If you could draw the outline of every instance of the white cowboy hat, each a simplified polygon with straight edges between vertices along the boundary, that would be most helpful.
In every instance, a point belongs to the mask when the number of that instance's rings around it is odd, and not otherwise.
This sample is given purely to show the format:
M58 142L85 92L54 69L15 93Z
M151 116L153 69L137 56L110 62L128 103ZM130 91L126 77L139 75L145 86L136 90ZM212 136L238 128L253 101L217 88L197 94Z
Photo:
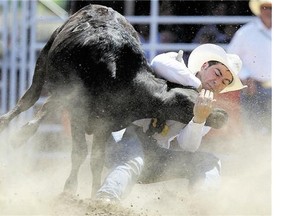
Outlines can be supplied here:
M214 44L203 44L194 49L191 53L188 60L188 69L194 74L201 70L202 65L206 62L211 61L218 61L225 65L230 71L233 77L233 81L224 89L219 93L221 93L239 90L248 87L243 85L237 74L241 70L242 66L242 62L238 55L234 54L227 54L223 48Z
M271 4L272 6L272 0L250 0L249 3L250 10L251 10L254 15L259 16L260 14L260 9L261 5L266 4Z

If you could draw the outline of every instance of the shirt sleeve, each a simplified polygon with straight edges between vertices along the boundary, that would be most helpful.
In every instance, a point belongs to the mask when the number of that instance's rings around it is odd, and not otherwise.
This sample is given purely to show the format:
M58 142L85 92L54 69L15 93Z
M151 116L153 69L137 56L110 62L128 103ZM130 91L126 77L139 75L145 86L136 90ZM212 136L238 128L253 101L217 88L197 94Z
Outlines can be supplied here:
M171 82L179 84L186 86L190 86L194 87L199 88L201 84L201 82L186 66L182 58L181 62L177 60L176 59L178 53L174 52L167 52L169 53L165 53L158 55L152 60L151 65L157 75L162 78Z
M206 123L200 123L202 124L197 123L193 123L193 118L180 132L176 137L177 141L179 145L183 150L191 152L195 152L199 147L201 143L202 139L203 135L204 136L210 131L211 127L205 126L203 125Z

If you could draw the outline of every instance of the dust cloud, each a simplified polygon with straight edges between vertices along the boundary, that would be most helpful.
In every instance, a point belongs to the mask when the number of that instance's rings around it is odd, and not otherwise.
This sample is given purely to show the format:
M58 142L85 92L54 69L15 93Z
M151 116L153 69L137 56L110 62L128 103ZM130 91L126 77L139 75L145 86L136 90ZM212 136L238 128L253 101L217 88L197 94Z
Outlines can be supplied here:
M174 216L209 215L271 215L271 136L251 134L247 133L225 139L220 135L214 139L208 139L203 145L203 150L215 153L222 160L222 182L221 187L218 191L197 193L193 194L187 191L187 179L178 179L150 184L137 184L133 189L130 195L118 205L98 203L89 199L90 195L91 176L88 158L80 169L79 177L78 194L74 197L66 198L61 194L70 170L70 159L71 145L70 137L60 132L58 135L44 134L39 131L26 144L14 149L9 141L9 134L5 131L1 134L0 147L0 215L78 215L125 215Z
M222 179L220 189L216 191L204 192L192 194L187 191L187 186L188 182L184 179L180 179L148 185L137 185L128 199L123 202L129 207L129 202L136 208L167 216L186 215L198 215L271 215L271 136L260 134L249 134L249 132L235 137L226 139L220 136L210 140L204 144L203 150L213 152L221 159L222 165Z

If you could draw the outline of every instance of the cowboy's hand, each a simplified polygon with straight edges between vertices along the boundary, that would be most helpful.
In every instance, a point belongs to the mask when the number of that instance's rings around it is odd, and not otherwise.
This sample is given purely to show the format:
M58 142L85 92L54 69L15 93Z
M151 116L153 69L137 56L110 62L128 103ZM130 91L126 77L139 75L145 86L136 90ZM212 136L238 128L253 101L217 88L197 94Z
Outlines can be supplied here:
M183 52L184 54L183 50L179 50L177 57L176 55L176 60L180 62L184 62L183 57Z
M214 93L208 90L202 89L200 92L199 96L197 97L196 102L194 106L193 112L194 112L193 122L197 123L201 123L205 122L207 118L210 114L212 111L214 99Z

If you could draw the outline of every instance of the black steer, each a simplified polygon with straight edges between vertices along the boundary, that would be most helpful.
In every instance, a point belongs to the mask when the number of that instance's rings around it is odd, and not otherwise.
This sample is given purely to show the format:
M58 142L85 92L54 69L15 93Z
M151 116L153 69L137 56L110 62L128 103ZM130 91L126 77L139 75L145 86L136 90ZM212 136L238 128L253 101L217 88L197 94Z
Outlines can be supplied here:
M61 26L55 31L41 52L37 60L32 84L12 110L6 114L0 117L0 130L4 129L12 119L35 104L44 86L50 94L49 98L42 108L36 115L35 119L24 126L21 133L29 137L37 130L40 121L45 115L60 106L64 107L68 110L71 122L72 144L72 168L63 190L73 194L77 191L77 177L79 169L88 154L85 133L93 134L93 141L91 153L91 167L93 179L92 192L92 198L100 184L104 160L105 143L111 132L124 128L137 119L150 118L170 119L186 123L190 121L193 115L193 104L198 93L192 89L178 88L168 88L166 81L155 77L152 70L146 60L136 32L130 23L120 14L110 8L98 5L90 5L83 8L73 15ZM212 122L215 116L211 115Z

